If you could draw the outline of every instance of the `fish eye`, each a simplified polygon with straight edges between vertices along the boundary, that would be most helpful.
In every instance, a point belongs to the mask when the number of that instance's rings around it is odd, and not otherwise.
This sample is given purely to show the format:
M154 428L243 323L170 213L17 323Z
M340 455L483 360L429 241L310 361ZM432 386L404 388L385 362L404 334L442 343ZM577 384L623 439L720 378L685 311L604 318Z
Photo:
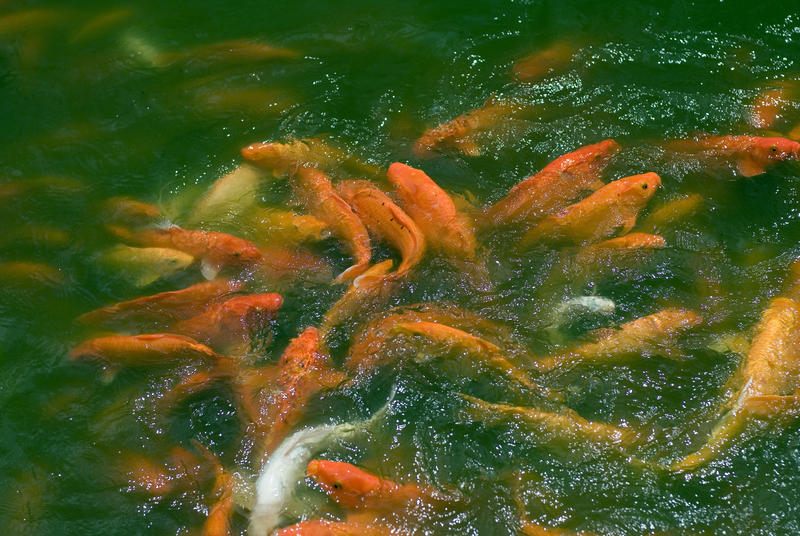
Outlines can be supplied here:
M645 191L648 187L649 186L645 183L642 184L642 189L645 189Z
M777 146L774 145L770 147L771 152L777 152Z

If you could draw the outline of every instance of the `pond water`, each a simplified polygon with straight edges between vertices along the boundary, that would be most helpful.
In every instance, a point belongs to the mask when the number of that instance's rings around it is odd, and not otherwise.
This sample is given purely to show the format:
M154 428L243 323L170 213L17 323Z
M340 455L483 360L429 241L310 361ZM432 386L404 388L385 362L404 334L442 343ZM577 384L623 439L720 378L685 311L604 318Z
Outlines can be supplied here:
M203 280L195 265L144 285L101 259L119 240L106 230L105 200L120 195L157 205L170 221L191 228L191 206L214 181L242 164L241 149L253 142L318 138L383 170L397 160L422 169L466 208L487 206L561 154L612 137L623 147L603 176L608 180L654 170L663 182L642 217L675 197L700 195L699 209L662 229L667 245L640 263L584 279L551 276L565 261L565 250L536 247L520 253L513 230L479 234L479 256L491 275L492 291L479 292L442 255L427 254L383 309L431 301L468 310L505 327L503 341L542 357L586 340L589 330L614 327L671 306L692 309L704 322L680 337L673 350L615 364L532 376L563 394L565 404L587 419L641 431L646 439L625 456L576 441L546 439L517 419L492 425L466 415L462 394L523 407L544 404L535 394L513 392L503 377L484 370L479 376L453 360L406 359L365 379L314 395L297 427L366 420L396 393L368 431L332 441L316 457L348 462L401 483L418 482L464 497L455 504L414 512L401 528L420 534L516 534L523 518L546 527L603 535L704 534L790 535L800 533L800 428L795 423L743 436L704 467L683 474L659 468L699 448L713 427L726 383L743 359L724 342L751 337L761 314L784 289L790 264L800 255L800 166L783 162L752 178L739 177L733 166L710 170L702 161L665 152L664 141L707 133L788 136L800 122L800 14L792 4L669 1L337 2L26 2L13 0L0 3L0 222L0 482L0 523L12 534L63 535L191 534L202 526L212 503L209 484L157 497L133 486L124 466L135 454L159 463L178 445L199 454L199 442L246 482L258 472L246 462L235 398L224 382L189 398L167 415L157 410L158 397L177 381L172 367L132 367L110 379L94 364L69 361L69 352L84 340L104 333L75 321L80 314L118 301L178 289ZM287 283L253 282L251 292L280 291L285 303L255 356L259 364L271 364L306 326L317 326L346 288L325 277ZM423 132L487 102L514 102L523 111L485 131L475 156L447 150L434 158L418 160L411 148ZM300 478L280 525L316 518L339 519L344 513L310 480ZM551 71L526 83L510 75L515 60L562 43L571 53ZM235 58L196 47L245 38L294 52L270 59ZM613 311L555 323L559 304L582 295L613 300ZM787 88L781 117L766 128L752 125L751 107L764 91ZM263 182L258 204L300 211L284 177ZM329 339L332 360L340 366L357 329L371 318L366 314L350 317ZM339 274L351 260L336 239L304 243ZM239 505L232 521L234 535L247 531L248 505ZM211 222L197 228L242 234L240 222ZM389 245L377 243L372 261L400 257ZM530 369L519 351L514 364Z

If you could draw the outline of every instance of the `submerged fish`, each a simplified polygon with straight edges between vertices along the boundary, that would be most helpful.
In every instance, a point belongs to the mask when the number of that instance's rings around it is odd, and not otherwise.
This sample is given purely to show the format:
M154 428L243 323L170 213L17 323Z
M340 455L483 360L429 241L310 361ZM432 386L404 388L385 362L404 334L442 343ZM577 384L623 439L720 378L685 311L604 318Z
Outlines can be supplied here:
M124 278L136 286L146 286L159 279L167 277L193 264L195 259L193 255L177 249L168 247L132 247L120 244L101 254L97 260L108 268L115 271Z
M415 157L419 159L434 158L438 152L449 148L468 156L478 156L483 152L475 139L476 134L494 129L503 122L514 117L523 112L527 111L531 107L511 101L505 101L489 98L482 107L472 110L434 128L425 131L413 146L412 151Z
M800 414L800 326L800 304L788 298L775 298L763 313L750 349L744 362L735 377L741 387L730 395L727 410L714 427L704 445L697 451L670 465L672 471L693 471L721 455L726 447L736 438L742 434L750 422L761 419L785 425L797 419Z
M656 208L640 221L638 228L641 231L647 233L660 233L683 220L690 218L702 208L705 202L704 198L699 194L689 194L691 195L673 198Z
M538 80L555 71L564 68L570 62L577 51L578 47L569 42L560 41L553 44L545 50L538 51L515 62L512 68L512 72L516 80L520 82L532 82Z
M676 151L696 154L702 159L710 161L721 161L734 164L741 176L750 177L762 174L770 167L779 162L800 159L800 142L793 141L785 138L729 135L730 136L707 136L696 139L677 140L669 143L665 147Z
M638 214L661 185L661 178L653 172L632 176L611 182L580 202L570 206L546 218L525 234L520 242L520 247L525 248L540 242L569 242L579 244L588 244L621 233L627 233L634 226Z
M241 154L246 160L271 171L277 175L283 175L305 166L319 169L327 172L340 169L350 170L360 175L376 176L380 174L380 168L358 157L331 145L319 137L299 140L293 140L287 143L270 142L254 143L242 149Z
M149 325L167 324L173 321L191 317L203 311L208 305L243 289L243 283L221 278L210 281L199 283L183 289L156 294L118 303L91 311L80 316L77 321L83 324L108 327L123 325L133 325L141 327L142 324Z
M632 356L648 356L654 354L670 355L671 351L668 345L671 339L683 331L697 326L702 322L702 318L692 311L681 309L666 309L654 314L640 318L625 324L619 329L608 334L596 342L585 344L559 355L544 358L533 364L538 370L547 371L557 368L565 368L581 364L607 364Z
M367 430L377 421L383 417L393 401L395 392L393 390L386 404L365 421L343 423L332 425L322 425L301 429L285 439L268 457L262 468L256 484L256 501L251 513L248 536L270 536L279 525L297 482L303 477L308 464L316 454L338 439L355 435Z
M187 220L188 224L195 225L202 223L217 222L237 219L243 214L257 205L256 195L259 187L268 172L258 167L245 163L216 180L206 192L193 206Z
M505 197L486 209L482 223L486 226L496 226L524 222L533 223L564 208L585 192L597 190L604 185L600 178L612 158L622 149L612 138L594 144L585 146L558 158L550 163L538 173L513 186Z

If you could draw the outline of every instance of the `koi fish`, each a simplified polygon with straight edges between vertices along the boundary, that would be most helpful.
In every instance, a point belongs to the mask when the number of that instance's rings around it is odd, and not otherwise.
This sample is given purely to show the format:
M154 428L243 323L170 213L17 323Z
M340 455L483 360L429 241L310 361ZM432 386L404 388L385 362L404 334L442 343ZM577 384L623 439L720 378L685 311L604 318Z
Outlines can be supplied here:
M796 160L800 159L800 142L793 141L785 138L728 135L730 136L708 136L695 140L691 139L681 140L667 144L667 148L682 152L699 153L701 157L711 160L720 160L734 163L740 175L750 177L762 174L771 166L781 161Z
M279 446L293 426L298 423L304 412L307 402L320 390L335 387L347 379L347 375L331 368L330 357L321 349L318 330L313 327L308 327L297 337L292 339L278 362L278 375L275 389L270 392L258 392L258 405L260 409L254 423L254 433L263 440L259 441L261 452L268 455Z
M133 325L166 323L190 317L200 313L210 304L239 291L244 287L242 282L225 279L216 279L211 281L199 283L183 289L156 294L114 304L85 313L77 318L78 322L88 325L103 326Z
M90 19L71 34L68 41L71 43L81 43L92 40L109 33L114 30L116 26L134 17L135 13L131 8L121 8L102 13Z
M324 170L343 168L361 175L379 175L381 171L379 167L369 163L318 138L310 138L301 140L294 140L288 143L266 142L252 144L242 149L241 154L246 160L271 171L276 175L287 174L300 167L306 166Z
M264 263L264 257L259 249L255 245L248 241L229 234L209 231L189 230L176 226L165 228L150 228L133 231L119 227L109 226L109 230L123 241L145 247L155 247L175 249L202 260L201 273L209 280L214 279L221 269L225 267L251 267Z
M328 224L319 218L308 214L301 214L271 207L256 207L242 217L239 227L246 233L252 234L251 238L255 243L260 244L265 242L274 243L295 244L320 241L330 236Z
M475 314L452 305L440 304L418 304L391 309L369 323L357 334L344 363L344 368L352 373L359 375L366 373L379 364L385 364L396 358L393 352L387 351L386 344L392 333L393 327L404 322L424 321L441 323L460 329L472 331L480 334L483 338L504 341L503 347L513 347L513 342L507 330Z
M59 269L43 263L24 261L10 261L0 263L0 283L3 284L6 291L13 287L23 287L28 288L32 286L37 288L48 287L57 287L64 284L66 280L65 276Z
M788 81L780 83L781 87L768 89L759 94L752 106L749 119L751 125L757 128L767 129L772 127L781 117L784 112L791 102L792 84Z
M256 206L256 194L261 183L267 172L260 168L251 164L245 163L216 180L201 198L195 203L187 220L190 225L238 218L246 211Z
M526 373L515 366L504 356L502 350L497 346L490 342L448 325L427 321L397 322L388 333L402 333L416 335L424 337L433 343L444 346L446 348L466 352L485 365L498 370L518 384L531 391L538 392L547 398L560 400L561 398L549 390L535 383Z
M553 242L566 241L583 245L607 238L619 232L625 234L634 226L638 214L661 185L661 178L653 172L628 177L611 182L580 202L570 206L544 219L524 235L519 246L525 248L539 242Z
M199 342L215 347L228 347L232 345L248 344L253 334L264 331L274 319L283 302L283 298L278 293L256 294L233 297L224 302L211 305L201 314L191 318L180 321L171 327L170 331L193 338Z
M387 176L390 183L394 185L396 193L400 199L402 208L410 216L423 232L427 242L432 248L444 251L447 255L474 260L477 245L473 230L466 217L458 212L452 199L423 171L398 162L388 167Z
M540 79L557 70L564 68L572 59L578 49L575 45L567 42L558 42L544 50L536 52L515 62L512 68L512 72L515 79L520 82L532 82Z
M476 134L493 128L500 123L514 117L528 108L512 101L500 101L489 97L482 107L472 110L434 128L425 131L413 146L412 151L415 157L419 159L426 159L435 157L437 152L449 148L467 156L478 156L483 152L474 139Z
M595 144L588 145L560 157L550 163L538 173L524 180L512 187L506 196L484 211L483 226L498 226L523 222L533 223L566 207L584 192L597 190L605 184L599 178L612 159L622 148L612 139L607 139Z
M218 466L212 494L217 500L211 507L207 518L203 525L201 532L201 536L231 536L230 519L234 512L235 508L234 495L233 497L235 482L233 476L222 469L222 467Z
M395 390L393 390L384 406L374 413L371 418L365 421L340 423L333 425L321 425L299 430L288 437L270 454L262 468L256 484L256 501L251 512L248 534L252 536L262 536L271 534L279 525L296 484L304 475L307 465L313 456L339 438L350 437L368 429L385 415L395 396Z
M216 353L208 347L188 337L179 335L162 333L131 336L114 335L92 339L83 342L70 353L70 359L74 361L83 358L97 362L104 369L107 377L111 378L118 368L124 366L154 366L190 362L205 364L231 361L230 358Z
M155 281L169 276L190 266L195 261L194 256L174 248L166 247L132 247L119 244L100 255L97 260L109 269L114 270L137 287L147 286Z
M356 262L336 278L337 282L348 280L358 276L368 268L371 255L369 236L361 219L353 211L348 203L339 196L334 189L328 176L317 169L306 167L301 167L292 175L293 187L296 193L308 210L327 224L333 233L343 241Z
M763 313L750 349L740 370L736 376L741 387L733 393L728 404L727 412L718 420L705 443L700 449L669 466L672 471L692 471L717 458L732 441L742 434L747 424L754 420L763 419L785 423L796 419L800 413L800 306L795 300L781 297L773 300L767 310Z
M367 472L349 463L315 459L308 463L307 476L314 480L332 500L345 509L362 510L394 511L408 508L419 502L433 505L447 501L448 497L434 488L411 483L402 485Z
M425 239L423 233L414 221L384 193L368 181L344 181L338 185L339 191L347 201L370 232L393 245L401 254L402 259L392 277L402 279L422 258L425 250Z
M559 413L547 412L532 408L493 403L462 394L458 395L468 403L465 411L470 420L481 422L489 426L506 425L513 423L518 423L536 432L535 437L543 442L553 444L562 444L587 443L605 447L624 453L625 448L636 446L640 440L639 434L632 429L586 420L569 408L565 408Z
M135 200L129 197L120 196L107 199L102 204L102 213L104 222L109 222L115 225L132 226L137 227L156 223L162 216L160 209L154 205Z
M639 228L642 232L651 233L662 232L671 226L680 221L691 217L699 211L705 202L703 196L696 194L689 195L676 198L668 201L648 214L640 223Z
M566 368L581 364L609 364L628 357L657 354L671 351L666 343L683 331L693 328L701 324L702 318L692 311L681 309L666 309L657 313L634 320L625 324L596 342L582 345L563 354L542 359L533 364L539 371L548 371L557 368Z
M181 447L175 447L169 454L166 461L162 463L155 463L145 457L135 453L131 453L121 456L119 464L122 471L127 477L129 486L139 491L155 497L163 497L174 493L199 489L203 483L213 473L212 468L218 464L215 458L203 449L204 456L200 457Z
M290 49L275 47L252 40L241 39L201 45L197 46L186 51L170 52L162 52L157 56L156 63L163 66L178 62L200 62L204 64L216 62L254 62L277 59L293 59L300 56L297 52Z
M570 262L565 263L564 270L570 280L574 283L580 284L592 278L603 275L611 271L616 272L628 266L632 266L642 262L645 258L655 250L666 247L666 241L662 236L643 233L630 233L623 236L579 248Z

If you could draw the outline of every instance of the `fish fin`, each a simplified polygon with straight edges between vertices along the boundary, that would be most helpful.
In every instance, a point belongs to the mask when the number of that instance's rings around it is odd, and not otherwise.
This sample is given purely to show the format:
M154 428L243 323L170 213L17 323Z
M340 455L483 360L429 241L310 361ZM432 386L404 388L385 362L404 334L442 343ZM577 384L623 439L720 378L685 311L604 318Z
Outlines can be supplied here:
M368 269L371 267L368 263L359 263L351 266L345 270L338 276L332 281L335 283L345 283L359 276Z
M115 378L119 371L119 368L115 366L106 366L102 371L100 377L103 384L107 385L111 383Z
M473 140L458 140L453 143L454 147L458 150L463 154L467 156L479 156L483 153L479 147Z
M744 334L740 333L734 334L726 334L719 337L709 345L709 349L721 353L729 352L738 354L743 357L748 355L750 348L750 342Z
M627 234L631 231L635 224L637 219L635 215L623 222L623 225L619 234L621 236Z
M201 273L205 279L210 281L216 278L220 271L220 266L216 265L212 263L206 259L201 260L201 268L200 266Z
M674 361L687 361L689 358L685 352L676 346L671 344L665 344L658 347L655 353L658 355L662 356Z
M751 413L762 417L787 416L797 416L800 411L800 394L786 396L776 395L762 395L749 397L743 402L742 407Z
M749 156L742 156L737 163L737 168L740 174L745 177L750 177L762 174L765 172L765 166Z

